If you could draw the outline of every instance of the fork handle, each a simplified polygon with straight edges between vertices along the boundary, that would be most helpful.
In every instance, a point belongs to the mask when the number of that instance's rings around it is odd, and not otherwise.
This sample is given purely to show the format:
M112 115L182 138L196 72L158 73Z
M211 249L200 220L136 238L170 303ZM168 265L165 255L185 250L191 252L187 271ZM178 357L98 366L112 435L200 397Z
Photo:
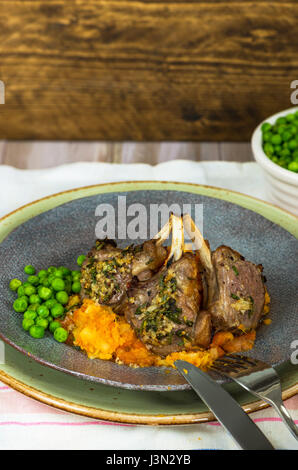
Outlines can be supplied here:
M274 402L270 400L270 403L274 408L280 416L294 437L298 440L298 429L295 423L289 413L287 409L282 402L279 403L275 401Z

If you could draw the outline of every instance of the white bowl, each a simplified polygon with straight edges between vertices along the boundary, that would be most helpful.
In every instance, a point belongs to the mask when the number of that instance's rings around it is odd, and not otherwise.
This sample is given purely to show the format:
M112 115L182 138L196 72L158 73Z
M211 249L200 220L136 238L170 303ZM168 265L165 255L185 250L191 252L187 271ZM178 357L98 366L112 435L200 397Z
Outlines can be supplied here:
M298 173L287 170L272 162L265 154L262 147L262 134L261 127L264 122L274 123L276 119L298 110L298 107L293 107L271 116L262 122L255 130L252 136L251 142L253 155L258 164L261 166L264 172L266 181L266 188L271 202L297 215L298 215Z

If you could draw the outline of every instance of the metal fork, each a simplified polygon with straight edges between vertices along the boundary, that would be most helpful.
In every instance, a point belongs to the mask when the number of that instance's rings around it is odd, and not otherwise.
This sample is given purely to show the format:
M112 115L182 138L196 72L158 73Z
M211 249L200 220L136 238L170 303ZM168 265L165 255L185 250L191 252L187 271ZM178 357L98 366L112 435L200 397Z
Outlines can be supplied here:
M270 404L277 412L283 420L294 437L298 440L298 429L284 405L282 399L281 385L279 376L273 367L259 360L240 355L228 355L216 360L211 367L211 369L223 375L231 378L241 386L252 394Z

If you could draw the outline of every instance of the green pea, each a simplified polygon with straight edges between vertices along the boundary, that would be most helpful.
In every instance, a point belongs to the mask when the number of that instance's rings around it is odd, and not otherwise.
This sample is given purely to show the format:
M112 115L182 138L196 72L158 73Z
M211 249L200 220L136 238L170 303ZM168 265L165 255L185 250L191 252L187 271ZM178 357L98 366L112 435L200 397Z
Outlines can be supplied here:
M45 300L49 300L51 298L52 294L52 290L46 287L42 286L38 289L38 293L41 299Z
M50 266L47 271L48 271L49 274L53 274L56 270L57 268L54 266Z
M45 329L41 326L36 325L32 325L29 330L30 335L34 338L39 339L43 338L45 333Z
M50 285L50 283L48 277L44 276L46 277L42 277L41 280L41 285L45 287L49 287Z
M267 156L271 156L274 152L274 148L271 143L267 142L264 146L264 152L265 152Z
M85 255L81 255L77 258L77 262L78 266L82 266L83 262L85 261L86 257Z
M51 299L47 300L44 304L47 308L51 309L56 303L57 305L57 300L55 299Z
M278 134L274 134L271 139L271 143L275 145L279 145L282 141L282 139L280 135Z
M72 285L72 291L75 293L80 293L81 289L81 285L79 281L75 281Z
M270 123L266 122L262 124L261 128L262 132L266 132L270 130L272 126L271 125Z
M39 305L41 302L41 297L40 299L39 295L35 294L32 294L29 298L29 300L30 304L34 304L38 303Z
M288 125L287 129L294 137L297 133L297 126L296 126L293 124L289 126Z
M56 277L54 278L58 278L63 279L64 276L62 271L58 269L52 274Z
M22 285L22 282L18 279L14 278L16 279L12 279L9 284L9 288L13 291L17 291Z
M80 279L81 277L81 272L79 271L72 271L72 273L71 273L73 281L76 281Z
M291 135L292 136L290 132L288 131L284 131L282 135L282 140L285 142L291 139Z
M28 331L34 324L34 320L29 318L24 318L22 322L22 326L25 331Z
M25 289L23 285L22 285L17 289L17 293L18 297L21 297L25 295L25 293L24 289Z
M63 291L59 291L56 295L56 300L63 305L66 305L68 303L69 297L67 293L68 292Z
M38 272L38 276L40 279L45 277L49 275L48 274L47 270L41 270Z
M14 301L13 306L14 310L19 313L22 313L26 311L28 306L28 302L23 298L19 298Z
M37 313L35 311L31 310L26 310L23 316L24 320L25 319L35 320L37 317Z
M285 117L281 117L276 120L276 124L280 125L281 124L286 124L287 122Z
M55 278L55 274L51 274L48 276L48 281L50 286L52 282Z
M277 127L277 133L280 135L282 135L285 129L286 129L286 125L284 124L280 125Z
M29 275L34 275L36 271L34 267L31 265L27 265L26 267L25 265L24 272Z
M56 341L60 342L64 342L66 341L68 337L68 333L67 330L61 327L57 328L56 328L54 332L54 337Z
M27 280L29 283L35 286L39 284L39 280L38 276L32 275L30 275Z
M263 134L263 140L264 142L268 142L272 140L271 139L273 135L271 132L267 132Z
M288 143L288 147L290 150L294 150L296 149L298 145L296 140L295 139L291 139Z
M292 122L295 118L295 115L293 114L287 114L285 117L288 122Z
M50 321L49 328L50 332L53 333L54 333L54 332L56 329L61 327L61 326L60 322L56 321L52 321L51 323Z
M58 268L58 271L62 273L63 277L66 278L66 276L70 275L71 274L71 270L63 266L62 266Z
M54 278L51 284L54 290L57 291L63 291L65 288L65 281L64 283L63 279L58 278Z
M292 161L293 162L289 163L288 168L290 171L298 172L298 162L296 161Z
M36 288L32 285L31 285L24 287L24 293L29 297L33 294L37 293L36 292Z
M51 310L51 315L53 318L57 318L63 315L64 311L64 307L59 303L58 303L52 307Z
M42 327L46 330L48 327L49 323L47 318L39 317L36 320L35 324Z
M40 305L37 309L37 313L40 317L44 318L48 317L50 312L49 313L49 309L44 305Z
M81 274L80 276L77 276L73 277L73 283L76 282L80 282L81 278Z
M280 145L275 145L274 148L274 152L275 154L279 154L281 152L282 148Z
M50 325L51 322L53 322L53 317L50 315L46 318Z
M40 305L39 303L32 303L34 304L30 304L30 311L36 311L37 309Z

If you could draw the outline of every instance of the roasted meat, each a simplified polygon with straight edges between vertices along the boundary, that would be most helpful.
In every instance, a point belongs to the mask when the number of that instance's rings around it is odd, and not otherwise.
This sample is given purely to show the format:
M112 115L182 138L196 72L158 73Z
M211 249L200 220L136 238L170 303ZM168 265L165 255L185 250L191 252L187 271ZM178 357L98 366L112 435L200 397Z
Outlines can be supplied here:
M214 296L209 306L209 311L212 317L212 322L214 327L217 331L238 328L242 326L244 330L255 329L258 325L264 309L265 290L262 273L262 266L253 264L252 262L248 261L240 254L229 247L225 246L219 246L212 254L212 261L214 268L217 285Z
M243 256L229 247L225 246L220 246L212 254L208 244L188 214L186 214L183 219L185 227L195 244L200 257L202 268L201 273L204 296L203 307L207 309L211 316L212 325L216 331L225 330L246 330L255 329L258 325L264 310L265 294L265 290L262 273L263 269L261 265L256 265L249 261L246 261Z
M202 325L197 331L195 328L201 300L201 286L197 256L191 253L186 253L179 260L172 263L170 267L164 267L150 280L144 284L139 282L129 290L127 303L124 309L125 316L127 320L135 330L140 339L145 343L147 347L155 353L164 356L172 352L187 349L194 345L198 338L195 335L195 331L198 337L202 337L204 344L206 344L209 330L209 323L206 333L206 326Z
M212 325L211 314L207 311L203 310L199 312L194 328L193 339L193 344L202 348L206 348L210 345L212 333Z
M98 240L82 266L82 296L90 298L100 304L109 305L118 313L124 314L127 321L134 329L139 339L154 353L164 357L176 351L198 348L208 348L212 338L212 333L222 331L235 331L239 334L256 328L264 311L265 291L261 266L245 260L243 256L229 247L221 246L212 253L208 244L188 214L184 215L183 219L172 214L169 221L153 239L138 246L130 246L125 249L118 248L114 242L109 240ZM183 228L187 230L194 244L195 251L189 251L184 244ZM172 243L170 249L164 248L162 244L172 231Z
M141 245L135 246L132 245L124 249L117 248L115 242L108 240L97 240L95 247L91 250L83 264L81 271L82 298L87 297L101 304L109 305L119 311L124 300L128 289L134 276L137 276L140 280L149 279L153 274L163 263L167 256L167 249L160 245L155 241L148 241Z

